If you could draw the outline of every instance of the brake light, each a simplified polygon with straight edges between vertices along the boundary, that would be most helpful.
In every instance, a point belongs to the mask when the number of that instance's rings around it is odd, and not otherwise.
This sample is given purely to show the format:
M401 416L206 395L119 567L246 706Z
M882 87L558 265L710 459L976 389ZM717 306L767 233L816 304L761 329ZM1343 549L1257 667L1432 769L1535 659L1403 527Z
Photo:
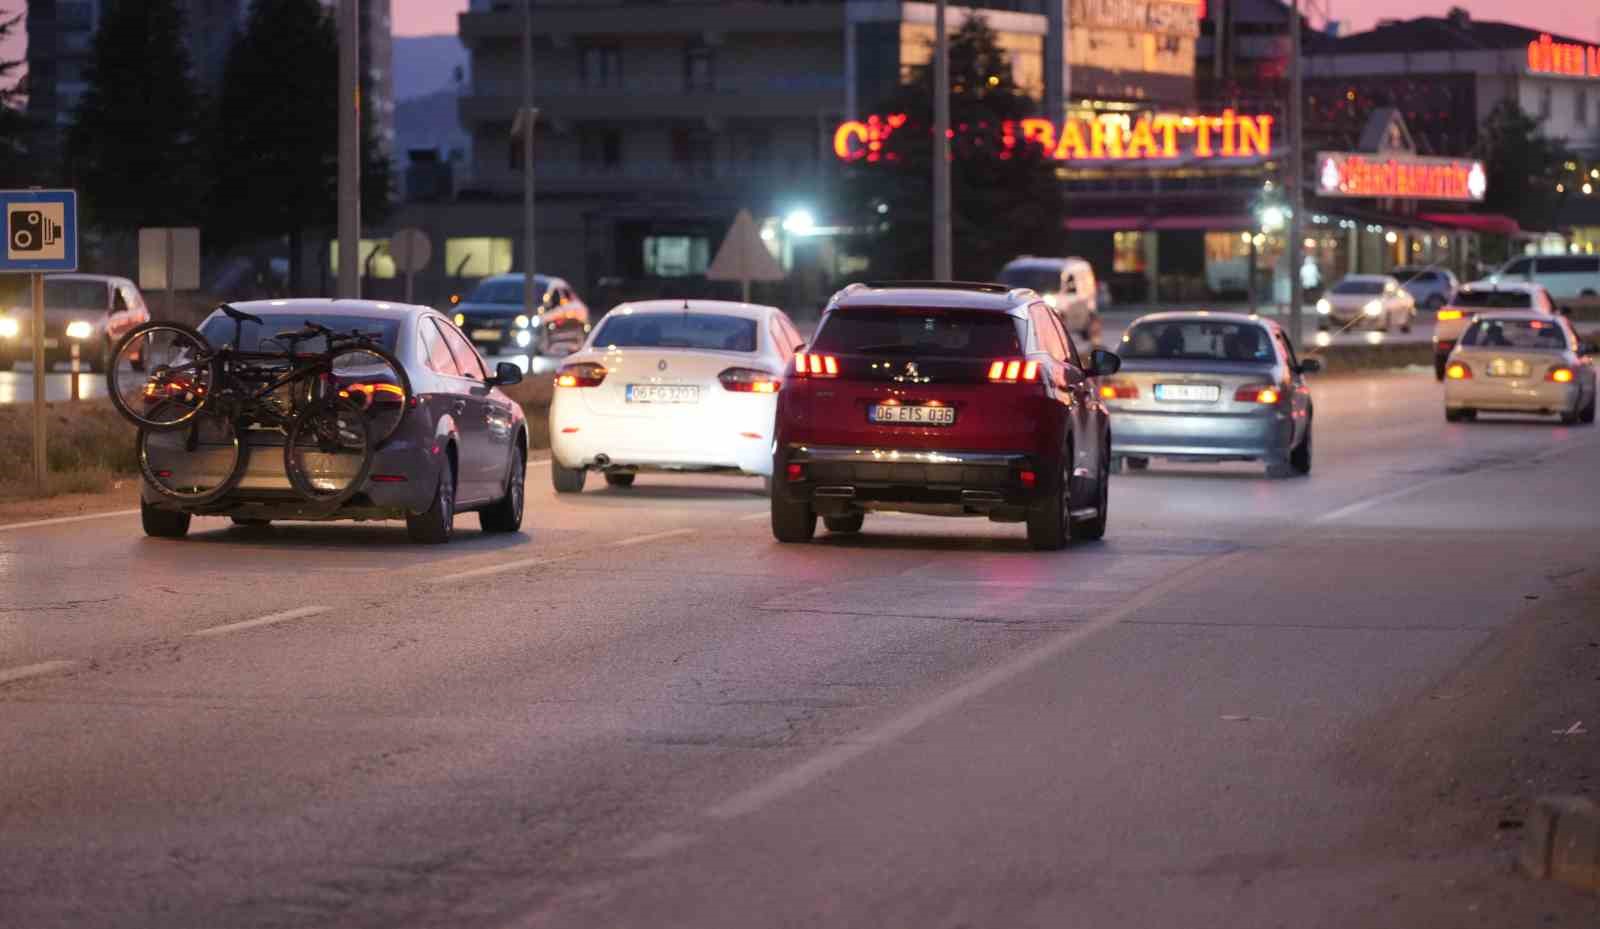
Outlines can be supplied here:
M1473 375L1470 368L1463 363L1457 362L1451 364L1447 367L1446 374L1447 379L1460 380L1471 379Z
M745 392L765 394L777 393L781 385L781 380L769 372L756 369L734 367L725 370L717 376L724 389L735 392Z
M988 370L988 381L999 383L1038 382L1039 377L1039 362L1014 359L993 360Z
M837 358L830 355L820 355L805 353L797 353L795 357L795 373L800 376L823 377L836 377L840 371Z
M374 474L371 478L372 482L387 483L396 483L407 482L408 478L404 475L396 474Z
M1099 389L1099 396L1103 399L1138 399L1139 391L1136 385L1129 383L1112 382L1102 384Z
M1237 390L1234 399L1239 402L1251 402L1266 405L1270 405L1278 403L1280 399L1280 393L1277 388L1271 385L1246 385Z
M804 472L803 465L796 463L790 463L786 465L785 475L788 482L798 482L804 479Z
M354 383L339 389L339 396L344 399L350 399L353 393L362 397L360 405L364 409L376 402L404 403L407 399L403 389L397 385L388 383Z
M1450 308L1447 308L1438 310L1437 317L1437 321L1449 321L1462 319L1464 314L1462 310Z
M608 372L604 366L596 363L580 363L562 367L558 372L555 384L560 387L592 387L599 386L604 380Z
M1546 374L1546 379L1553 382L1562 384L1571 383L1574 378L1574 373L1571 369L1564 367L1554 367Z

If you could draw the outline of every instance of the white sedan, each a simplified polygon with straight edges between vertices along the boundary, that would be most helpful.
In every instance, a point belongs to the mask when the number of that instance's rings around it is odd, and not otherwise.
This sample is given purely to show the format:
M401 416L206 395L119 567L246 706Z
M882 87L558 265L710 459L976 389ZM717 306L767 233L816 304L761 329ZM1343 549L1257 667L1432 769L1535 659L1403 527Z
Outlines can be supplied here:
M628 487L640 471L730 471L770 478L776 401L784 370L803 341L788 316L775 307L707 300L661 300L622 304L605 316L579 351L567 357L558 372L550 416L553 485L558 493L580 493L590 470L601 471L610 485Z
M1399 280L1390 275L1368 275L1352 274L1345 277L1332 287L1316 305L1321 327L1325 329L1332 325L1342 327L1364 326L1385 331L1397 326L1403 332L1410 332L1416 313L1415 299L1400 286Z
M1600 347L1579 337L1565 318L1529 312L1501 311L1478 314L1462 336L1447 362L1444 395L1446 419L1451 422L1474 420L1479 412L1559 415L1563 424L1593 424L1596 416L1597 375L1593 359Z

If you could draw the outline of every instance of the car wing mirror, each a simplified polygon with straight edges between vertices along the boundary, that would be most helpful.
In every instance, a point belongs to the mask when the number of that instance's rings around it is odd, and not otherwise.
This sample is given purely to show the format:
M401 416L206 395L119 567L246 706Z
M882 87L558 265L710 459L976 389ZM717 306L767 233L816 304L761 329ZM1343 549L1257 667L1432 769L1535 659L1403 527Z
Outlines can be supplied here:
M489 386L494 387L512 386L520 383L523 379L523 373L520 367L514 363L502 361L497 364L496 372L488 381Z
M1091 376L1108 376L1117 373L1121 366L1121 358L1114 353L1104 349L1096 349L1091 353L1089 372Z
M1320 372L1323 368L1321 360L1313 358L1307 358L1299 361L1296 369L1299 374L1308 374Z

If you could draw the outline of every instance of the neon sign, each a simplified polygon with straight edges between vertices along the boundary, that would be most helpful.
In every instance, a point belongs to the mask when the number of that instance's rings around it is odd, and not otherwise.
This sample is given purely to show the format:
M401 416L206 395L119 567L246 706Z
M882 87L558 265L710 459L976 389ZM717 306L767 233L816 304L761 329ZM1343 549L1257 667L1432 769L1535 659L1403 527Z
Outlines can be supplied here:
M1192 158L1250 158L1270 155L1275 116L1264 114L1240 114L1228 108L1219 115L1146 114L1134 119L1110 115L1092 119L1070 118L1058 123L1041 117L1002 121L996 125L960 126L952 132L952 139L998 132L1001 159L1011 157L1019 147L1036 146L1047 158L1064 162L1092 162ZM843 122L834 134L834 152L841 161L871 163L898 160L888 140L909 123L905 113Z
M1320 196L1473 201L1482 201L1486 192L1487 178L1483 164L1477 160L1437 158L1402 155L1371 156L1357 153L1319 152L1317 159L1317 192Z
M1574 76L1600 77L1600 47L1554 41L1551 35L1544 34L1527 45L1527 64L1529 72L1560 74Z

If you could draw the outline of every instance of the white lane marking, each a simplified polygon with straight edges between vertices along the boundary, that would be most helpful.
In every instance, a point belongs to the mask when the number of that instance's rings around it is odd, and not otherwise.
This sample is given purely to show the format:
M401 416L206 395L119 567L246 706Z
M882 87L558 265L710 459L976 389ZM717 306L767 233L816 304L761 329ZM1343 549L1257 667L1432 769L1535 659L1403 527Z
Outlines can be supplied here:
M754 521L766 519L770 518L770 513L764 512L759 512L740 517L739 516L739 521Z
M84 521L136 515L141 511L137 509L129 509L90 514L45 519L0 525L0 532L19 530L80 522Z
M697 842L699 837L692 834L668 832L662 832L641 843L626 853L623 857L634 860L644 860L663 857Z
M487 566L424 579L423 584L437 584L494 575L567 560L576 556L570 555L542 556Z
M526 465L526 468L530 469L541 466L546 466L551 464L552 459L545 458L547 459L536 459L528 461Z
M190 637L212 637L264 626L272 625L331 612L332 608L327 606L307 606L271 614L249 620L216 626L189 633Z
M1245 556L1245 549L1214 558L1202 559L1124 602L1121 606L1088 623L1068 630L887 722L824 751L758 785L706 809L706 816L723 821L753 813L840 769L857 758L901 738L916 729L1063 654L1083 640L1115 624L1190 581L1192 575L1202 571L1215 571L1224 562Z
M0 669L0 684L5 684L64 671L77 666L78 662L70 660L52 660L29 665L6 669Z
M634 537L614 543L614 547L620 548L638 545L669 538L694 534L698 530L685 528L666 531Z

